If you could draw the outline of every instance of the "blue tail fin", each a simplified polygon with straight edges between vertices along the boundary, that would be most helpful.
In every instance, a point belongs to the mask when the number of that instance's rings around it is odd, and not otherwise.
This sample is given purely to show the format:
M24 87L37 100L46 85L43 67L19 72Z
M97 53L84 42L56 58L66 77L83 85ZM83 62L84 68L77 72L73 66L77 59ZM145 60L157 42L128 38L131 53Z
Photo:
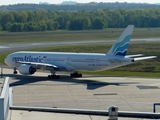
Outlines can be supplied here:
M118 39L111 48L108 52L107 54L116 56L120 56L124 57L126 55L128 48L131 36L132 36L132 32L133 32L134 25L128 25L127 27Z

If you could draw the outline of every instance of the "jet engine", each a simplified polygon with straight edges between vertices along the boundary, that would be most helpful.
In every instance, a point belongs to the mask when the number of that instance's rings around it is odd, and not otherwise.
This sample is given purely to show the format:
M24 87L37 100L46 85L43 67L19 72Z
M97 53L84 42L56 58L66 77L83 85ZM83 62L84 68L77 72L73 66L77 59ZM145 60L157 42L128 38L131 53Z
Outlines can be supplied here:
M20 68L18 68L20 73L26 75L34 74L36 71L37 70L30 65L24 64L23 64L18 67Z

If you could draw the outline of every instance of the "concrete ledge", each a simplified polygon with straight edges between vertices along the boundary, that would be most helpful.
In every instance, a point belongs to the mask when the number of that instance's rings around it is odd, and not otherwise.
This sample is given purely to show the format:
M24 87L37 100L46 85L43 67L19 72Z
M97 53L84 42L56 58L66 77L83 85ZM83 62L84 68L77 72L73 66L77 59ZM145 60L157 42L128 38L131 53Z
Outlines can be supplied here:
M77 114L92 115L97 115L108 116L108 111L100 110L94 110L80 109L74 109L60 108L50 108L36 107L19 106L11 106L10 109L13 110L23 110L32 111L47 112L63 113L73 114Z
M61 113L74 114L92 115L104 116L108 116L108 110L95 110L79 109L75 109L59 108L51 108L35 107L19 106L11 106L10 109L13 110L19 110L32 111L47 112ZM139 118L145 118L156 119L160 118L160 114L158 113L141 112L133 112L123 111L119 111L118 114L119 117L124 117Z

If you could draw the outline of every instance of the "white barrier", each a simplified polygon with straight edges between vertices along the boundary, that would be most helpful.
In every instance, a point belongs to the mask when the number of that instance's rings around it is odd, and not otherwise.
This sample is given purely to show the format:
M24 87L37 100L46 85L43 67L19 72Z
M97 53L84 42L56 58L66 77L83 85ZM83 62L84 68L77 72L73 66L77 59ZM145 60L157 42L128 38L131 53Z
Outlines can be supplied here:
M2 90L0 94L0 120L7 120L9 109L9 77L6 77L4 82Z

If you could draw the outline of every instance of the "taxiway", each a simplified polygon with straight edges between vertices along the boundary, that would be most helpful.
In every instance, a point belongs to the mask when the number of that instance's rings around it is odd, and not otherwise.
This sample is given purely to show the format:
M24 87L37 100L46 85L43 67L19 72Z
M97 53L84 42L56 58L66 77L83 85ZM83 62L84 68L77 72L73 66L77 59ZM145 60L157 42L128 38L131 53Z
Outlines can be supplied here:
M16 44L1 44L0 47L0 53L6 52L9 51L20 50L24 50L32 48L46 47L51 46L57 46L72 45L79 45L94 44L111 44L115 42L115 40L97 40L95 41L83 41L75 42L77 41L69 42L48 42L36 43ZM149 42L160 42L160 38L147 38L149 39L145 38L147 39L131 39L131 43L137 43L144 42L142 43Z

